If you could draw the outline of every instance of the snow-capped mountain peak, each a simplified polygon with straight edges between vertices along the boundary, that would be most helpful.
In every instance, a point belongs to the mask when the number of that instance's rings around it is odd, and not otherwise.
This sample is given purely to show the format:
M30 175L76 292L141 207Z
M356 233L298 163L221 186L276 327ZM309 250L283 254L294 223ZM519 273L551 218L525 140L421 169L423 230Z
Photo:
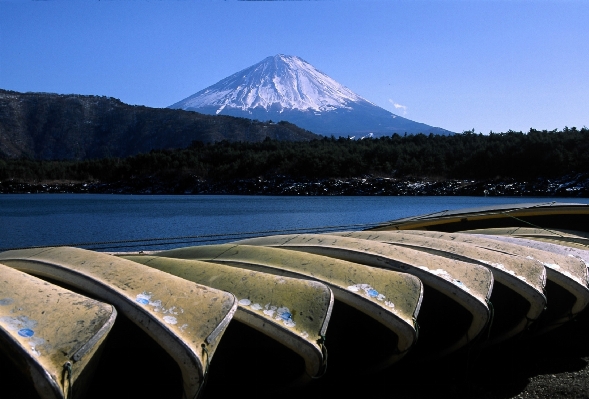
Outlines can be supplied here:
M348 102L366 101L346 87L340 84L299 57L280 54L267 58L252 66L234 74L182 101L172 106L174 108L200 108L204 106L216 106L219 114L226 106L243 110L259 107L267 110L294 109L304 111L310 110L318 112L328 111L338 108L347 108Z
M451 132L412 121L394 114L364 99L299 57L280 54L266 58L258 63L228 77L169 107L209 114L219 114L263 120L287 121L318 134L341 136L366 136L371 132L376 137L398 133L424 133L451 134Z

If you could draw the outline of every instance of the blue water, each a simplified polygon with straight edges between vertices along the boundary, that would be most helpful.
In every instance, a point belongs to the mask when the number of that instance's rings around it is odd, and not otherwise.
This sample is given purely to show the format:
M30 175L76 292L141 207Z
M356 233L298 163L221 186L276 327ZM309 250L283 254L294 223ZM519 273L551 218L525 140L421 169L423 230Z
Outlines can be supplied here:
M352 229L361 227L356 225L372 224L400 218L439 211L489 205L554 201L554 198L503 197L298 197L240 196L143 196L121 195L41 194L24 194L20 195L0 195L0 250L21 247L53 245L76 245L99 250L152 250L215 242L225 242L239 238L238 236L210 237L210 235L292 229L310 229L325 226L340 226ZM119 242L126 240L139 240L175 237L191 237L183 239L139 242ZM560 200L560 202L589 203L589 199ZM108 244L95 244L104 242L117 242Z

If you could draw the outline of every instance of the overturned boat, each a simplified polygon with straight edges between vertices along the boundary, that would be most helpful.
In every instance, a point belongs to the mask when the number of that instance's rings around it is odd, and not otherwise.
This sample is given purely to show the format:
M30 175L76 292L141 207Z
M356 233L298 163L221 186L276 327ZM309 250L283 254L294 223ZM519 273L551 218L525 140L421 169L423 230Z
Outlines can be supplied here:
M507 236L528 239L550 243L577 248L583 250L589 249L589 233L585 232L569 230L546 228L518 227L513 227L509 228L492 228L468 230L462 232L472 234L496 235Z
M526 247L528 247L565 256L573 257L582 260L589 267L589 249L583 249L572 246L562 242L556 243L547 242L545 241L519 237L514 237L506 235L489 235L481 233L472 233L475 234L479 234L481 237L493 239L510 243Z
M388 221L369 230L430 230L448 232L496 227L527 227L531 226L556 229L565 229L581 231L587 231L589 227L589 205L580 203L569 203L547 202L544 203L506 204L454 210L447 210Z
M500 253L466 243L445 240L402 233L405 231L360 231L352 232L331 233L339 236L369 240L406 247L431 254L480 265L489 268L493 274L495 280L490 300L494 309L494 316L492 328L489 332L489 343L495 343L505 340L525 331L540 317L546 305L546 299L544 292L546 281L546 272L544 267L537 262L523 257Z
M312 253L376 267L413 274L425 284L423 305L417 320L423 327L424 335L434 325L446 324L448 327L425 340L422 334L418 348L431 356L442 356L452 352L472 342L484 330L491 316L488 304L493 285L493 276L487 268L481 266L435 256L410 249L367 240L356 239L324 234L302 234L296 235L271 236L238 241L237 244L272 246Z
M189 260L147 255L136 255L123 258L175 275L187 280L231 293L239 299L234 319L261 332L268 337L287 347L304 359L305 367L290 381L285 381L282 385L282 389L303 384L321 376L325 371L327 364L327 352L325 344L325 336L333 305L333 295L330 289L322 283L273 275L266 273L195 260ZM279 359L273 357L262 361L273 363L273 367L285 367Z
M329 341L334 343L330 368L341 366L333 362L347 363L348 369L354 370L355 359L349 356L340 356L338 352L346 351L352 343L364 338L366 329L370 328L375 350L365 348L362 355L366 362L364 367L373 370L384 368L397 361L407 354L417 339L417 330L416 319L420 309L423 293L423 285L419 279L409 274L370 267L365 265L313 254L277 248L245 245L225 244L183 248L161 252L157 255L183 259L198 259L234 267L266 272L278 275L315 280L326 284L333 290L337 303L334 308L338 317L332 318ZM374 320L377 324L358 315L354 309ZM379 324L392 333L380 332Z
M41 399L83 398L102 345L113 325L117 314L113 306L80 295L4 265L0 264L1 281L0 286L0 349L4 351L13 362L14 366L28 380ZM3 394L11 397L28 396L28 392L13 392L7 384L3 384Z
M197 284L140 264L113 256L76 248L59 247L53 248L14 250L0 253L0 263L22 271L66 284L115 306L118 312L126 316L142 329L176 361L182 376L182 390L184 398L194 398L199 394L218 343L237 307L237 301L234 295Z
M462 242L498 252L525 257L538 262L546 267L546 294L549 304L541 325L538 330L545 332L573 318L589 304L588 272L584 262L578 259L532 248L485 238L475 235L463 233L448 233L432 231L406 230L404 233L456 242Z

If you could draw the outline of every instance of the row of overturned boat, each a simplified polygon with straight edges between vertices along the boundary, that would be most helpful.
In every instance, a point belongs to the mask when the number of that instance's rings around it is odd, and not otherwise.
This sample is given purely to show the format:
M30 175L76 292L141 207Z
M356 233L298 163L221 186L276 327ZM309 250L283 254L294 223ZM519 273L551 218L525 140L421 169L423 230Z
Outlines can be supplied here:
M0 341L3 390L13 397L67 398L96 397L127 389L136 397L191 398L245 392L279 392L294 388L307 389L326 374L350 379L362 374L386 373L403 364L417 364L464 351L548 332L575 318L589 305L589 261L588 204L541 203L446 211L383 223L369 230L263 236L223 244L195 246L157 252L103 253L72 247L50 247L10 250L0 253Z

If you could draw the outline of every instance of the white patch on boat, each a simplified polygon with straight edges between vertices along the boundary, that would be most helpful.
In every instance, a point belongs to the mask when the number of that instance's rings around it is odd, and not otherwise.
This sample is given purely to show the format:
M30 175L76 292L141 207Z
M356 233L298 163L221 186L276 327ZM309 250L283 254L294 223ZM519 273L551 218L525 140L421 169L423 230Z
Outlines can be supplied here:
M30 319L26 316L20 315L22 316L12 317L8 316L0 317L0 323L4 324L9 330L16 331L27 329L34 331L38 323L34 320Z
M41 350L38 348L43 348L48 351L51 350L51 346L45 342L45 340L36 336L29 338L29 345L31 345L31 349L37 356L41 355Z
M454 279L453 282L456 285L461 288L465 291L469 292L470 291L468 287L463 283L459 280Z
M452 281L453 279L451 275L446 271L442 269L437 269L429 271L433 274L449 281Z
M156 300L158 301L151 301L150 300L149 305L154 306L156 311L162 310L166 311L165 310L162 306L161 300Z
M171 316L164 316L163 319L166 323L174 325L177 324L177 319L175 317Z
M356 285L348 286L347 289L353 292L358 292L361 290L369 297L374 298L378 298L376 299L380 300L384 299L384 296L381 297L382 294L381 294L371 286L368 284L354 284Z
M179 330L184 331L188 326L188 324L184 324L178 328L181 329Z
M263 309L261 305L259 303L255 303L250 307L254 310L259 310Z
M136 298L136 302L137 302L143 305L148 305L152 296L151 294L144 291L143 293L137 295Z
M265 305L265 311L264 309L263 313L271 317L273 316L276 311L277 307L275 306L271 306L269 303Z
M310 335L305 331L304 331L299 335L302 336L304 338L306 338Z
M289 319L284 321L284 325L287 327L295 327L296 323L293 321L291 320L293 319Z
M535 260L532 256L526 256L526 259Z
M44 339L40 338L41 337L34 336L29 339L29 343L31 348L31 352L35 355L37 356L41 356L41 352L40 347L45 349L46 350L51 350L47 346Z
M178 312L174 310L177 308L174 306L172 306L172 307L166 310L164 308L163 312L164 314L167 313L175 315L178 315Z
M136 296L136 302L137 302L143 305L148 305L153 307L153 311L157 313L161 312L161 313L165 314L178 315L178 311L176 311L176 307L174 306L167 309L163 306L161 300L152 300L153 294L149 292L144 291L144 292ZM184 313L183 309L179 309L179 313ZM176 322L170 324L176 324L177 322L176 318L172 317ZM163 318L166 320L166 317Z
M34 355L38 357L41 356L41 352L36 349L35 346L31 346L31 351Z
M428 267L424 266L417 266L417 268L418 268L425 271L429 271L430 269Z
M0 318L0 324L2 324L9 330L15 331L20 337L27 338L33 354L37 356L42 355L38 347L44 345L46 341L42 338L35 335L35 329L38 323L34 320L30 319L26 316L11 317L7 316Z
M249 299L245 298L240 300L239 300L238 304L244 306L248 306L252 303L251 302Z
M356 284L351 286L347 287L350 291L354 292L358 292L361 290L370 298L372 298L378 301L383 302L384 300L385 305L391 308L394 308L394 303L385 300L387 299L385 295L380 293L369 284Z

